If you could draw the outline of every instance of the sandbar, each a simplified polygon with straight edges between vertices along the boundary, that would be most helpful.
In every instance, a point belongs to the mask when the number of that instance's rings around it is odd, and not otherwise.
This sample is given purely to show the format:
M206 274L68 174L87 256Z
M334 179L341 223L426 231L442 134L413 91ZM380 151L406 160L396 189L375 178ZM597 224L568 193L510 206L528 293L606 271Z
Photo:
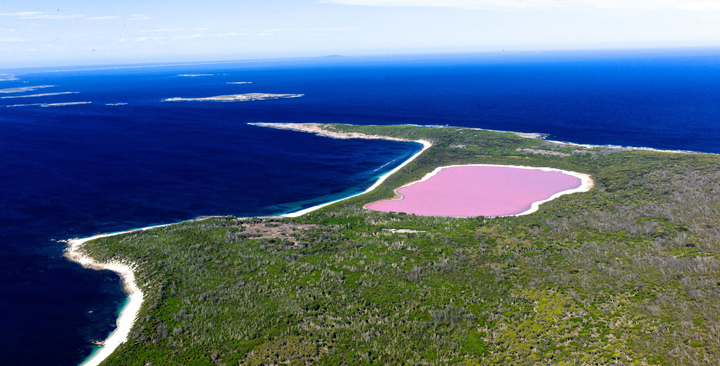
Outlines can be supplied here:
M594 185L589 175L549 168L497 165L487 165L483 164L440 167L420 180L397 189L396 193L402 198L375 202L365 206L371 210L389 212L400 212L425 216L469 217L483 216L491 217L500 216L511 216L528 214L536 211L540 204L565 194L588 191Z

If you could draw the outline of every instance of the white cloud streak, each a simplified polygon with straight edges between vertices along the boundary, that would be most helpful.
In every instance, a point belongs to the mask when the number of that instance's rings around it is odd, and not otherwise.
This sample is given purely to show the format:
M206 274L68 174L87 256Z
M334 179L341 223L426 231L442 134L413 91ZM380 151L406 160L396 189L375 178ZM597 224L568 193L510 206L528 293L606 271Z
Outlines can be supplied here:
M85 14L54 14L52 13L48 14L44 14L35 14L31 15L19 16L19 18L24 20L35 19L69 19L85 18L89 17Z
M121 19L121 17L119 16L94 16L92 17L87 17L88 20L106 20Z
M362 6L391 7L427 7L450 8L480 10L516 9L597 9L620 10L661 10L665 9L693 11L709 11L720 10L720 0L320 0L321 3L327 3Z
M0 13L0 16L6 16L17 17L30 16L43 14L40 12L11 12L9 13Z
M108 20L123 19L123 17L115 15L101 16L92 16L87 14L69 13L71 14L58 13L28 12L12 12L8 13L0 13L0 17L13 17L24 20L50 19L51 20L74 19L101 20ZM130 19L134 20L147 19L152 19L144 15L141 18L137 15L133 15Z
M149 16L145 14L132 14L129 19L132 20L151 20L155 18Z

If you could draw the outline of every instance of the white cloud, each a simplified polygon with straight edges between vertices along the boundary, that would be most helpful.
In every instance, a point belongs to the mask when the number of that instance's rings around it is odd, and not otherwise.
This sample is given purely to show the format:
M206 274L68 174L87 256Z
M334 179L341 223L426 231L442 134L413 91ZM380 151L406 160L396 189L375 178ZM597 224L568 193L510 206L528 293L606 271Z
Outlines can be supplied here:
M142 32L175 32L186 31L186 29L172 28L164 28L160 29L144 30L139 31Z
M221 38L228 37L241 36L245 34L243 33L233 32L229 32L227 33L223 33L213 34L212 36Z
M19 16L20 19L26 19L24 20L31 19L69 19L84 18L88 16L85 14L64 14L56 13L58 14L53 13L47 14L39 13L41 14L37 14L29 15Z
M39 12L11 12L9 13L0 13L0 16L14 17L25 20L44 19L75 19L82 18L90 20L101 20L120 19L120 16L91 16L87 14L53 12L49 13Z
M130 18L130 20L151 20L155 18L149 16L145 14L132 14Z
M190 35L186 35L173 37L172 39L186 39L199 38L203 36L203 34L194 34Z
M119 19L122 17L118 16L94 16L90 17L87 17L87 19L92 20L106 20Z
M10 16L17 17L30 16L43 14L40 12L11 12L9 13L0 13L0 16Z
M503 9L530 9L547 8L556 9L561 8L580 9L584 8L595 9L630 10L650 10L667 9L697 11L720 10L720 0L320 0L321 3L329 3L364 6L395 7L437 7L482 10Z

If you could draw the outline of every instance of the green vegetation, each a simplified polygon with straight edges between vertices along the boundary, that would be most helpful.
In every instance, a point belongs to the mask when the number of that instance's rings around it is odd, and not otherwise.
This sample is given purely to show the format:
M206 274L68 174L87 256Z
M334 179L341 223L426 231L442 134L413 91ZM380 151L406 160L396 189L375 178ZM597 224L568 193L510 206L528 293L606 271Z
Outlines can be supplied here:
M408 126L357 126L335 125L326 128L432 141L435 145L371 193L343 201L298 218L213 218L100 239L85 244L84 252L101 261L122 260L137 264L136 276L147 298L129 339L103 365L417 364L632 364L687 365L720 363L720 156L705 154L688 154L563 146L551 147L539 140L521 138L512 134L457 128L428 128ZM485 163L552 167L592 174L596 187L588 193L566 195L545 204L534 215L500 218L443 218L376 212L361 209L364 204L394 195L392 189L421 177L439 165ZM541 154L534 150L560 151L564 154Z

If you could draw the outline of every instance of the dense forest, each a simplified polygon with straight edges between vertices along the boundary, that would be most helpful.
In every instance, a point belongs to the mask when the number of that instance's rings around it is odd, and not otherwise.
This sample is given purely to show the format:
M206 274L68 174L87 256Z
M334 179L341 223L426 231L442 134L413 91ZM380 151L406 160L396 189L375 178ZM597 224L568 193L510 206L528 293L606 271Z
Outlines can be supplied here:
M94 240L81 249L99 261L121 261L135 265L137 279L146 299L129 339L102 365L453 364L557 364L720 365L720 156L710 154L680 153L560 144L507 133L452 127L324 125L325 129L431 141L434 145L374 190L296 218L265 217L261 218L215 217ZM537 213L515 217L446 218L368 211L363 205L393 196L394 189L418 179L438 166L473 163L552 167L590 174L596 184L590 192L566 195L542 205Z

